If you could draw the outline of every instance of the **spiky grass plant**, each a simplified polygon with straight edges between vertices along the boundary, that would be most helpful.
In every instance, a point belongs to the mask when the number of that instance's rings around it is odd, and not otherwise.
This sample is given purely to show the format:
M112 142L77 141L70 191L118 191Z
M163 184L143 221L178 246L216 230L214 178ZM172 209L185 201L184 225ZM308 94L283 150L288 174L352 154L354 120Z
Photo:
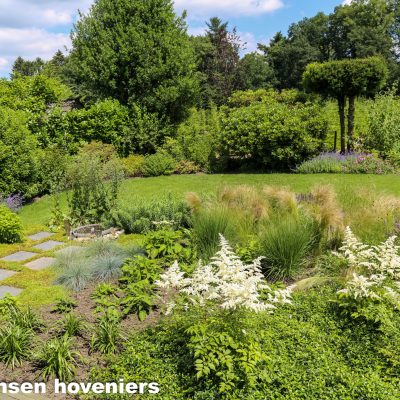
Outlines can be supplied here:
M86 326L85 322L82 318L78 316L73 313L69 313L65 315L65 317L59 322L60 328L60 334L69 336L70 337L81 336L84 332L86 328Z
M82 359L81 354L73 349L74 343L72 338L66 335L58 338L54 338L44 344L43 346L36 356L36 361L39 368L44 379L54 378L58 378L62 381L68 382L75 375L77 363Z
M95 331L92 338L91 345L92 350L97 351L103 354L114 354L118 351L118 346L122 338L119 326L119 320L110 316L106 314L106 315L100 318Z
M329 242L335 239L339 240L343 233L345 225L344 220L344 213L338 203L336 194L331 185L317 185L311 191L312 204L311 204L313 216L317 223L318 223L321 236L326 238Z
M69 269L65 269L61 271L57 279L56 278L56 283L62 285L71 290L76 291L80 291L86 288L88 284L93 278L93 271L90 264L85 260L78 260L79 262L72 264Z
M263 193L266 198L274 210L281 213L289 213L297 216L299 208L295 193L291 191L285 187L271 186L267 186L263 188Z
M225 237L234 242L237 235L237 231L235 225L235 217L231 211L225 207L219 207L201 210L194 215L192 221L193 226L192 228L193 238L200 256L204 259L208 259L213 256L218 248L221 234Z
M266 227L265 231L260 236L259 241L260 255L264 257L262 262L264 273L273 279L283 279L293 277L304 263L307 255L312 246L314 239L314 231L312 225L307 221L302 218L298 219L288 216L282 218L276 219Z
M126 254L123 248L119 246L114 242L109 240L103 239L98 239L90 243L85 249L85 255L88 257L101 257L110 255L116 255L124 257Z
M22 328L33 331L40 331L44 326L43 322L35 312L29 307L25 309L22 309L18 307L11 307L9 315L9 319L12 323L21 327Z
M0 361L4 362L7 367L11 367L13 370L16 366L20 366L24 360L28 359L30 356L31 341L33 336L33 331L26 327L14 323L10 323L0 329Z
M259 221L268 217L270 211L269 209L269 205L264 196L254 187L246 185L238 185L240 186L225 187L217 193L217 200L219 203L223 203L229 208L246 214L247 218L250 218L254 221Z
M125 255L119 254L106 253L102 255L94 258L92 262L92 269L93 277L101 282L114 280L119 278L122 274L121 268L123 265L126 259Z
M59 270L66 270L70 268L72 266L80 262L86 258L84 254L84 249L83 246L81 250L80 250L68 248L64 249L62 252L57 254L56 256L56 260L54 264L54 267Z

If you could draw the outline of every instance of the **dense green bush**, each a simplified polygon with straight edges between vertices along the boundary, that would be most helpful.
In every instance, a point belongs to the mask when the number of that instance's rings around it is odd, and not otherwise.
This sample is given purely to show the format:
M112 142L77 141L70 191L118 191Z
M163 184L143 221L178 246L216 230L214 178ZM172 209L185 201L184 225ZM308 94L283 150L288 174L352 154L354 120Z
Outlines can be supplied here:
M368 128L363 138L365 142L365 146L369 149L378 151L382 156L391 158L398 163L400 160L400 101L391 90L389 92L379 95L372 101L370 101L367 117L368 121Z
M141 168L144 161L144 156L142 155L129 155L129 156L123 159L122 158L122 163L126 176L131 177L137 177L141 175Z
M193 109L188 119L179 125L175 136L167 139L163 148L177 160L181 162L184 161L190 161L199 166L204 172L211 172L215 167L215 147L220 131L219 113L215 107L209 110L197 110Z
M14 243L22 241L22 224L20 219L18 215L12 212L9 208L4 205L0 205L0 243Z
M292 168L297 164L305 159L317 154L323 149L327 131L327 122L317 104L298 102L290 103L278 100L273 96L265 96L262 101L252 102L246 106L230 108L226 107L222 109L221 126L221 145L222 151L232 167L250 166L254 168L273 169L278 169L282 170Z
M28 115L25 111L16 111L4 108L0 108L0 193L7 195L14 193L22 193L28 200L40 193L39 170L38 144L35 137L29 131L27 127Z
M154 177L164 175L170 175L174 173L177 164L175 159L167 153L161 152L152 155L148 155L145 157L141 166L141 174L145 177Z
M190 224L190 209L184 201L175 199L170 196L161 195L159 199L155 200L145 201L139 198L133 198L130 206L120 208L113 213L113 220L116 225L122 227L126 233L146 233L150 231L161 229L167 227L171 227L172 229L187 228Z

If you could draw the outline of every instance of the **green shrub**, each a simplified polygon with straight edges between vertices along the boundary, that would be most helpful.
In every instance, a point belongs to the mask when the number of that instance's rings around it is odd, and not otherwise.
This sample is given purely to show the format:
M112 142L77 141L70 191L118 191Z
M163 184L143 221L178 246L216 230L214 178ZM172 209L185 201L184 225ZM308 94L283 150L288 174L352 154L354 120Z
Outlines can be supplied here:
M123 159L122 160L123 166L125 173L128 177L137 177L141 175L141 170L144 160L144 156L142 155L129 155L129 156Z
M173 174L176 168L176 162L174 158L166 153L159 152L152 155L148 155L145 157L141 167L141 174L145 177L153 177L165 175L169 175Z
M286 170L294 167L302 161L321 152L327 132L327 122L318 104L295 102L291 104L279 101L273 96L268 96L263 98L261 102L253 102L246 106L235 108L224 107L221 112L221 147L222 153L232 167L247 167Z
M30 355L31 346L31 342L33 335L33 331L27 327L21 326L15 323L10 323L0 329L0 361L4 362L8 368L9 365L13 369L17 366L21 365L22 361L28 359Z
M282 217L281 219L277 219L266 226L265 231L259 238L259 254L265 258L262 260L264 273L268 276L274 279L283 279L293 277L306 260L306 257L314 241L314 231L311 225L302 219L297 220L292 217Z
M191 161L186 160L182 160L177 163L175 171L178 174L194 174L198 173L202 170L201 169L198 165Z
M9 208L4 205L0 205L0 243L12 243L21 242L22 238L22 224L20 219L18 215L12 212Z
M176 135L172 138L167 139L163 147L171 155L180 162L191 162L205 172L211 172L214 167L214 162L216 151L215 147L220 133L220 117L217 109L214 107L209 110L198 110L192 109L189 118L178 126Z
M73 350L74 342L71 337L65 335L59 338L54 338L44 343L42 347L35 358L38 366L44 379L53 378L58 378L62 381L68 382L75 375L77 362L83 358L78 351Z
M145 233L167 227L174 229L187 228L190 224L190 209L186 203L180 200L176 200L170 196L161 196L156 200L145 201L139 198L133 198L129 207L121 208L114 213L113 219L115 224L122 227L126 233Z

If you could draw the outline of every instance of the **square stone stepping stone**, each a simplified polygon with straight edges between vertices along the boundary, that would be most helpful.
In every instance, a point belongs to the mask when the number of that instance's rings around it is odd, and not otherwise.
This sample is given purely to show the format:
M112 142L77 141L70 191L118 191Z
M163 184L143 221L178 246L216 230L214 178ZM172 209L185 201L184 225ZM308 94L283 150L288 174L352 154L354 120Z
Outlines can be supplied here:
M82 251L83 248L79 246L69 246L57 251L56 254L63 254L74 253Z
M28 236L29 239L36 241L44 239L49 237L55 234L53 233L43 231L32 235Z
M15 296L19 295L22 291L23 290L18 288L7 286L0 286L0 299L4 298L6 295L7 294L11 294L9 295Z
M16 271L12 271L8 270L0 269L0 281L4 280L16 274L17 273Z
M33 246L34 248L46 251L54 249L56 247L64 244L64 242L50 240L34 246Z
M2 261L17 262L19 262L24 261L33 257L37 255L37 253L30 252L24 251L19 251L17 252L12 254L8 256L1 258Z
M49 257L43 257L25 264L25 267L30 268L28 269L39 271L47 268L54 264L55 260L55 258Z

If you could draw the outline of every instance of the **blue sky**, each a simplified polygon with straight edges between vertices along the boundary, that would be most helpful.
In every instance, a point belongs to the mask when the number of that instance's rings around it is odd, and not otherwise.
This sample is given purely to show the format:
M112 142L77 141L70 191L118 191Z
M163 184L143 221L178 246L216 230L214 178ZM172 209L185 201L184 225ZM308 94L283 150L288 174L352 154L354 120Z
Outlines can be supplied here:
M48 60L57 49L63 49L70 44L69 35L73 23L77 16L77 8L85 12L89 9L92 0L0 0L0 76L8 76L13 62L18 55L28 59L32 59L38 56ZM188 12L188 21L190 33L196 34L204 31L205 21L214 16L218 16L224 20L228 20L231 27L236 26L240 35L247 44L247 51L255 50L257 42L267 43L277 31L286 32L289 25L304 18L315 15L318 11L331 12L335 6L340 5L343 0L324 0L320 1L312 0L175 0L175 7L179 13L185 8Z

